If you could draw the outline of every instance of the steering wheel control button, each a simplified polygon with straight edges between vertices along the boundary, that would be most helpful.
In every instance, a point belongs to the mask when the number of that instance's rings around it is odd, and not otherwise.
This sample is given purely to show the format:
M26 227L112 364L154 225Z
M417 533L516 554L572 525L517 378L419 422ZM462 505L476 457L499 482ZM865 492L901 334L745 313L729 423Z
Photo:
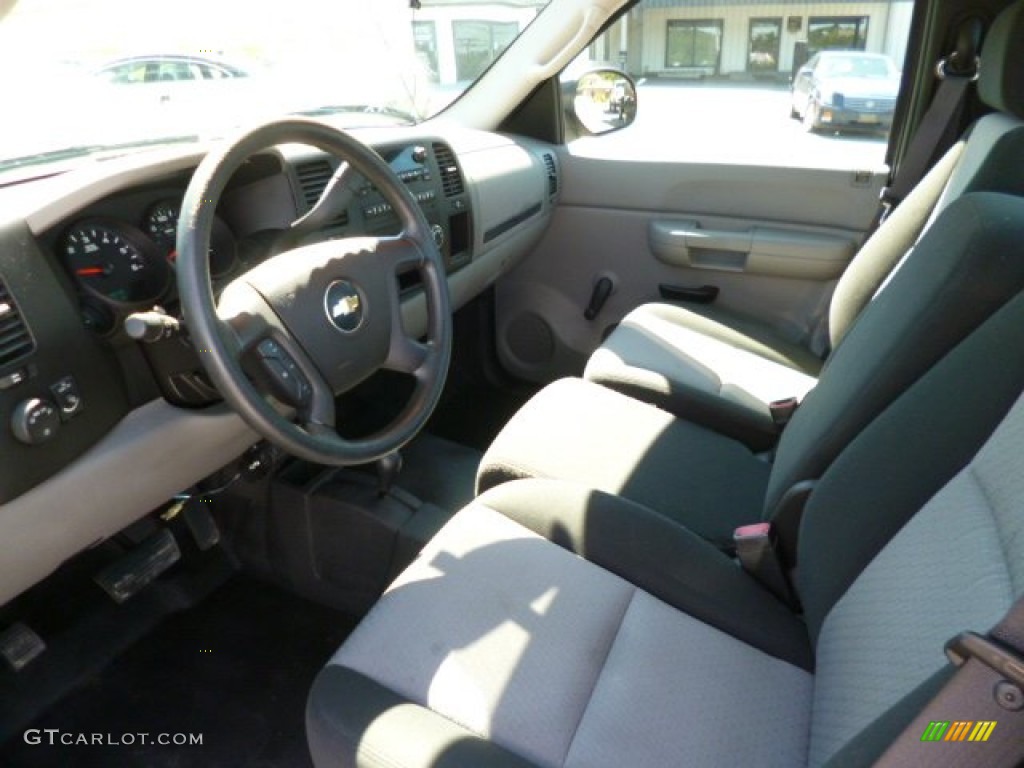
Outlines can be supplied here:
M259 353L262 358L267 359L273 358L280 359L286 354L277 342L272 339L265 339L259 343L257 348Z
M290 404L296 406L307 404L311 394L311 387L292 357L275 341L271 339L264 339L257 347L263 367L269 376L277 395Z
M344 333L354 333L362 324L366 310L363 296L353 283L346 280L336 280L329 285L325 293L324 304L327 317L335 328Z
M60 417L58 409L53 403L39 398L33 398L19 403L15 408L11 418L11 429L18 440L29 445L37 445L47 442L57 434L60 424Z
M79 413L83 407L83 402L76 382L73 376L69 375L60 379L51 386L50 390L60 410L60 415L63 420L67 420Z

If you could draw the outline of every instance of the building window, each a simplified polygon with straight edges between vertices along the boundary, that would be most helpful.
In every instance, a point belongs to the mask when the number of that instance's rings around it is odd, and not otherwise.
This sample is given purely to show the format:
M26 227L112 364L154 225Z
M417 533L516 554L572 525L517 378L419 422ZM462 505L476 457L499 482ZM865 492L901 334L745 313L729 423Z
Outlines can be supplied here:
M705 75L718 73L721 50L722 36L722 19L712 20L672 20L668 21L665 66L670 69L685 68L701 70Z
M748 69L752 72L772 73L779 71L780 44L782 24L782 18L755 18L750 20L748 50Z
M436 25L434 21L412 21L416 55L420 65L431 82L437 83L439 79L439 69Z
M459 20L452 22L456 62L456 78L460 81L475 80L508 45L515 39L519 32L519 22Z
M810 17L808 24L808 50L811 55L819 51L833 49L866 50L869 17L863 15L857 17Z

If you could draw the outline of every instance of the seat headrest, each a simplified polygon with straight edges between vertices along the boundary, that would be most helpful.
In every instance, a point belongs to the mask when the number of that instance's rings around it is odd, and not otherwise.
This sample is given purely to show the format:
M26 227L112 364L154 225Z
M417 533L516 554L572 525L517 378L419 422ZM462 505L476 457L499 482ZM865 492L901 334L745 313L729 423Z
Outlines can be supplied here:
M986 37L982 48L978 94L985 104L995 109L1024 119L1024 0L1017 0L998 15Z

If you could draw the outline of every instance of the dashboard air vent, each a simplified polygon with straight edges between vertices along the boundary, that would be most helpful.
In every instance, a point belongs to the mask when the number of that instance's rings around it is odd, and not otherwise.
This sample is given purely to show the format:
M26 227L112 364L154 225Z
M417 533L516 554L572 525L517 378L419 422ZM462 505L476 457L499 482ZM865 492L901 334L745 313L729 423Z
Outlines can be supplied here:
M296 173L299 181L307 211L311 209L320 198L334 172L329 162L324 158L296 164ZM343 212L331 222L329 226L345 226L348 222L348 212Z
M464 192L464 183L454 155L450 147L441 143L434 143L433 148L438 165L444 193L446 197L452 197Z
M18 360L32 352L35 346L33 339L10 294L5 283L0 278L0 367Z
M550 153L544 153L542 157L547 171L548 184L549 188L549 195L553 197L558 193L558 176L557 167L554 155Z
M325 160L314 160L307 162L301 163L296 166L296 171L302 191L304 200L308 209L312 208L319 199L331 177L333 172L329 162Z

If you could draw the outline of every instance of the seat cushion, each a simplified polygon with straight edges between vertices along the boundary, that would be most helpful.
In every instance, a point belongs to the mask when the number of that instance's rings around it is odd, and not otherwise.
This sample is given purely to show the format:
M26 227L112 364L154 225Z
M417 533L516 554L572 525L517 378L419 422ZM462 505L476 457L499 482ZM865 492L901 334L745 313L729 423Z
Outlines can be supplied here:
M315 764L373 766L454 765L453 757L474 754L474 765L598 766L729 765L793 766L806 763L813 678L807 671L754 648L674 608L627 581L551 543L479 501L457 514L383 597L319 676L310 697L306 721Z
M477 478L478 493L507 481L529 477L561 479L621 496L652 508L716 543L730 543L735 527L760 520L771 466L739 442L673 416L666 411L581 379L562 379L542 389L509 420L482 458Z
M775 400L802 396L815 385L822 361L801 346L784 340L767 327L749 319L708 307L692 310L669 304L644 304L627 315L589 360L583 377L663 408L679 416L745 442L757 449L769 447L778 432L769 414L768 404Z

